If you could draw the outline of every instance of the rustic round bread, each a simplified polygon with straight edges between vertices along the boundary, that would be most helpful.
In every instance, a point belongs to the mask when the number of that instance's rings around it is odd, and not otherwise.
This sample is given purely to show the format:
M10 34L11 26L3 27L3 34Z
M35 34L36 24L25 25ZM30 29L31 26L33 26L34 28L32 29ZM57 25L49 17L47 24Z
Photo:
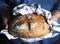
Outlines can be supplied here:
M50 31L48 24L46 22L44 17L42 16L40 16L36 14L26 14L28 15L18 16L14 19L10 25L10 31L9 29L10 34L13 34L11 35L16 36L22 38L34 38L43 36L49 33Z

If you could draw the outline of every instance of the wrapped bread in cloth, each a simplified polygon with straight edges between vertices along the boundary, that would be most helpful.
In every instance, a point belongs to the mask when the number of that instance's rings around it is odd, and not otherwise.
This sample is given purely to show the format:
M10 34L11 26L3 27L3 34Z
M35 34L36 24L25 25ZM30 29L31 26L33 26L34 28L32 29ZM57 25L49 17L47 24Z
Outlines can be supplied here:
M34 38L43 36L49 33L50 31L49 27L45 20L43 16L40 16L36 14L30 14L22 16L17 16L10 24L10 33L15 36L23 38Z
M11 22L10 20L9 29L9 33L13 35L14 36L22 38L36 38L41 37L47 35L50 31L49 25L48 25L46 21L48 21L46 19L47 13L50 13L48 12L45 13L45 10L41 9L39 5L35 5L38 7L36 9L34 5L34 4L30 6L29 6L25 4L21 4L23 5L19 5L13 9L13 15L17 16L13 19L12 20ZM47 19L49 19L48 17ZM44 12L44 13L43 14L43 12ZM37 14L34 14L35 13ZM46 15L45 16L45 14L46 14Z

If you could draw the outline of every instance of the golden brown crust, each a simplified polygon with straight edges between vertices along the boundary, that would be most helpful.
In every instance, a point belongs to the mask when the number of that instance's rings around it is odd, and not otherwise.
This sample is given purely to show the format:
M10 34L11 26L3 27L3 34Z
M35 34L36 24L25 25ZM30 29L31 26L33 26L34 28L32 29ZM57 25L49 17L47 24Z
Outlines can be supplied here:
M36 38L36 37L40 37L43 36L47 34L50 32L48 24L45 22L45 20L43 16L35 15L35 14L28 14L29 15L19 16L19 17L17 17L17 19L14 21L14 23L13 22L11 27L12 27L10 33L15 36L22 37L22 38ZM14 25L13 25L14 24Z

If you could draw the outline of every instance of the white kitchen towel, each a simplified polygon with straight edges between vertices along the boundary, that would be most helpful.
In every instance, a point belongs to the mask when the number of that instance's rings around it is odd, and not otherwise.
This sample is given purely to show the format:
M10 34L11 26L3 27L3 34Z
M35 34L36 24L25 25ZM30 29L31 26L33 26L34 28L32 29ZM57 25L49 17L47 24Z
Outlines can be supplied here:
M23 15L31 13L37 13L38 15L42 15L46 17L47 19L51 18L51 12L46 10L40 7L42 6L38 4L30 4L32 5L25 4L21 4L13 8L13 15L18 15L19 14Z

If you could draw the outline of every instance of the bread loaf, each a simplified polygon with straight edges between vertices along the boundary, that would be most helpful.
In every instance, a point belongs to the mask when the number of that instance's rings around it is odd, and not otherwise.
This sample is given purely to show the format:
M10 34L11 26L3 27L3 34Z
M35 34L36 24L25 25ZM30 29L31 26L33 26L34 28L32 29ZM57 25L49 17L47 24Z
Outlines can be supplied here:
M34 38L43 36L49 33L50 31L48 24L46 22L44 17L42 16L40 16L36 14L29 14L22 16L18 16L14 19L12 23L11 22L10 31L9 32L14 36L16 36L22 38Z

